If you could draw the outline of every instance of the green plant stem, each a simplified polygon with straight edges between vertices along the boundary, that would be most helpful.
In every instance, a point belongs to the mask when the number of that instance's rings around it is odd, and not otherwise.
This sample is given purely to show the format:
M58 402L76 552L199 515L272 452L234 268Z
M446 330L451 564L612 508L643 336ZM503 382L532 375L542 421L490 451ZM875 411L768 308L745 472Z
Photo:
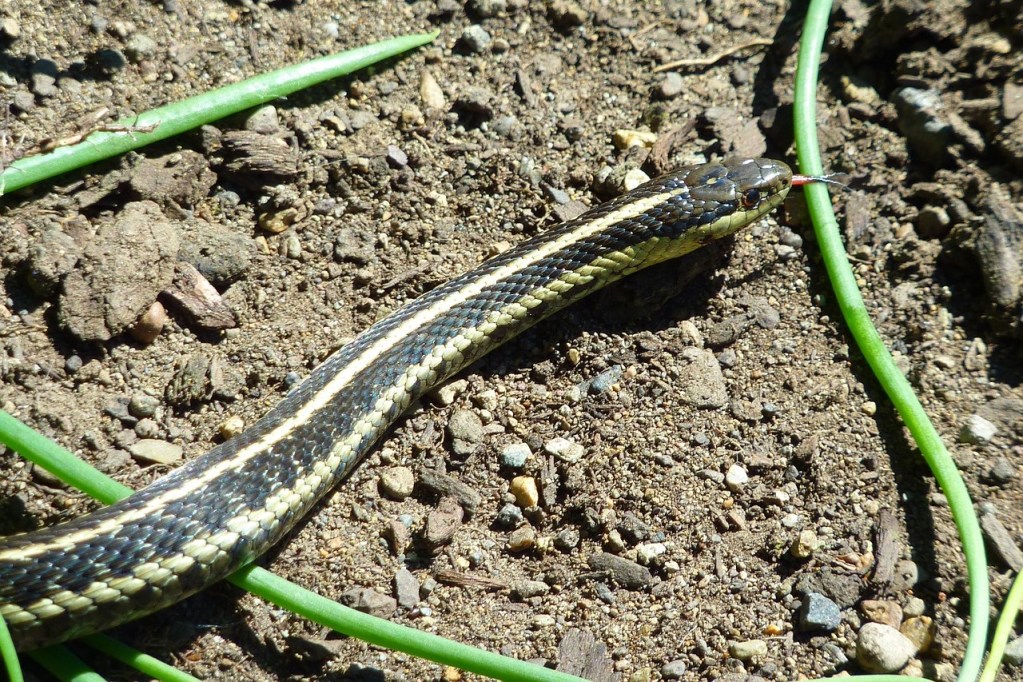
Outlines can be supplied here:
M146 675L162 682L199 682L198 679L152 656L145 654L110 637L102 634L95 634L82 638L88 645L114 659L120 661Z
M843 247L826 185L818 183L806 186L806 198L821 252L838 304L849 330L869 365L901 417L946 496L963 545L970 587L970 628L966 650L959 674L959 682L975 681L983 657L988 625L989 589L985 552L979 526L967 489L942 441L908 382L896 366L868 314ZM811 0L806 19L800 48L795 85L795 130L800 169L804 174L817 175L824 173L816 133L816 94L819 62L831 6L830 0Z
M0 659L3 663L3 669L7 674L7 678L9 682L23 682L23 674L21 668L19 659L11 638L10 633L3 618L0 618Z
M1023 605L1023 571L1017 573L1009 592L1006 597L1001 613L993 633L989 656L978 682L994 682L1004 654L1007 642L1012 632L1012 626Z
M382 60L396 56L434 40L439 32L398 37L282 68L142 113L135 117L118 120L114 125L124 129L113 131L97 130L78 143L59 147L46 153L20 159L10 164L0 175L0 196L55 176L170 137L222 118L279 98L330 79L346 75Z
M368 615L343 606L289 582L259 567L249 566L238 571L229 578L232 583L267 600L344 634L384 647L471 672L502 680L520 682L583 682L577 677L472 647ZM96 490L104 495L101 501L111 503L130 494L131 489L114 482L57 444L26 426L12 416L0 410L0 441L67 482L91 494ZM65 468L73 472L73 476L65 477Z
M30 653L29 656L40 666L60 680L67 682L106 682L103 677L91 669L80 659L63 646L58 645L40 649Z

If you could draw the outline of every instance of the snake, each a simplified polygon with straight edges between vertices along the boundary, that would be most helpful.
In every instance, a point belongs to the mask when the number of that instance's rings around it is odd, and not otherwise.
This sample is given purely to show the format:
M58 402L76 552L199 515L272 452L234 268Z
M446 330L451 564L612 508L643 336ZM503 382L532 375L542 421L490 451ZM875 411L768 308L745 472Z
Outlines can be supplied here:
M647 182L560 225L547 229L414 299L366 329L332 355L251 427L116 503L56 525L0 539L0 611L19 650L28 651L104 630L168 607L249 564L275 544L360 462L384 433L414 401L518 333L591 292L640 269L683 255L757 221L781 204L793 185L814 181L794 174L784 162L759 157L688 166Z

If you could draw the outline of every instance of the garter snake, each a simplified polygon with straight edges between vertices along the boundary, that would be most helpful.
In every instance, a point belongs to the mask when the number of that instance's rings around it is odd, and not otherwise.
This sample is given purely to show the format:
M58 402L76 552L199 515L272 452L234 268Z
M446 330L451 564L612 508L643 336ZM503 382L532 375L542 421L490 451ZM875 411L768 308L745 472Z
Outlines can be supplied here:
M355 466L387 428L418 397L519 332L588 293L641 268L687 253L757 220L780 204L793 184L807 181L776 160L757 159L691 166L659 178L522 243L420 297L375 324L323 362L309 377L252 427L118 503L52 527L0 539L0 614L7 621L18 649L29 650L108 628L173 604L252 561L276 542Z

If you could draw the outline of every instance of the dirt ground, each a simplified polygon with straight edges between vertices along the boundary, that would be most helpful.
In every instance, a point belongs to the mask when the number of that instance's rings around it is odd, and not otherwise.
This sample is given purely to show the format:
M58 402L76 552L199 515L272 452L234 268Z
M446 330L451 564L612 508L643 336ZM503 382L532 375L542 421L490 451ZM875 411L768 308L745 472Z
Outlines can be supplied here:
M0 406L127 484L138 488L176 466L174 456L199 456L238 423L251 424L330 353L387 312L507 247L621 191L622 176L732 155L792 159L792 81L803 5L745 0L660 2L503 0L368 2L67 2L14 0L0 8L0 90L3 163L122 117L282 66L400 34L440 30L437 42L391 63L128 156L0 200ZM964 651L967 604L964 565L946 503L841 323L796 191L776 220L743 232L725 249L640 274L558 315L500 349L396 424L391 437L262 564L323 595L370 605L399 623L599 680L795 679L861 671L856 647L871 620L903 628L917 645L907 669L950 680ZM949 447L990 530L992 596L998 604L1018 563L1023 521L1023 275L1023 181L1023 3L846 0L834 9L818 98L825 165L847 175L851 189L836 196L847 245L868 309ZM292 680L459 680L456 672L336 635L222 584L164 612L115 631L116 636L201 678ZM27 530L87 512L93 504L0 448L0 535ZM182 299L184 271L211 283L223 299L197 312ZM111 679L135 679L119 665L75 647ZM170 319L128 330L157 299ZM452 536L426 538L427 522Z

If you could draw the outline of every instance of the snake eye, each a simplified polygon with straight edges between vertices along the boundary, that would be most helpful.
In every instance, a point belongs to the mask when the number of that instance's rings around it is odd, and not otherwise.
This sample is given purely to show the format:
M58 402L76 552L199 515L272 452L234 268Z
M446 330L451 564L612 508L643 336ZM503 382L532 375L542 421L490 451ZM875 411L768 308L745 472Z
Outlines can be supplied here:
M742 205L746 209L752 209L760 202L761 198L760 191L756 188L751 188L744 191L741 198Z

